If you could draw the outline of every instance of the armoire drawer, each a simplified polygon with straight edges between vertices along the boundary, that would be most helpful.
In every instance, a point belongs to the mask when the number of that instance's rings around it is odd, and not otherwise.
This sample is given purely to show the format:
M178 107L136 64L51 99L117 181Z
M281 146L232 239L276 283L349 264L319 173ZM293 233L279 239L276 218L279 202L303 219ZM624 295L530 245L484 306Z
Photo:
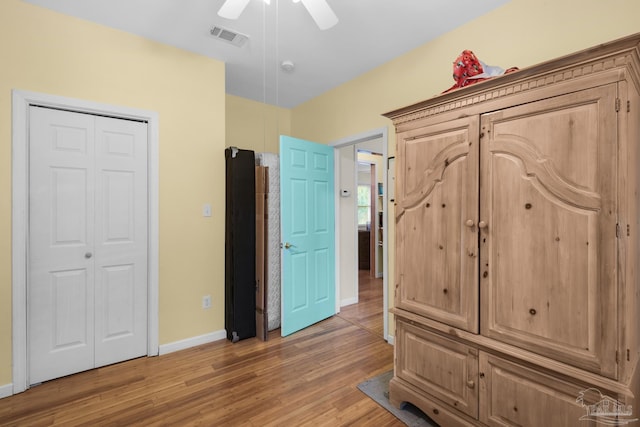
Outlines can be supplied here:
M601 390L571 383L514 363L481 351L479 357L480 377L479 420L489 426L596 426L595 417L587 418L587 406L606 400L613 401L614 394Z
M398 317L397 321L396 352L396 366L395 375L432 396L476 419L478 415L478 390L477 381L478 367L477 350L460 343L430 332L418 326L411 324Z

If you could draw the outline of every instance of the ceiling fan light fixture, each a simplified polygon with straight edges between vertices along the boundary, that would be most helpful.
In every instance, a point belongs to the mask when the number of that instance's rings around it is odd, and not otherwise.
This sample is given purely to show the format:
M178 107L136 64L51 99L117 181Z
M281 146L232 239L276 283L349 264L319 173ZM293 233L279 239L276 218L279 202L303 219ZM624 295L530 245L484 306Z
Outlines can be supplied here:
M336 15L328 4L326 0L301 0L303 4L318 26L321 30L325 30L334 26L338 23L338 19Z
M301 1L317 25L321 30L325 30L335 26L338 22L338 18L329 5L326 0L293 0L294 4ZM226 0L219 10L218 15L224 18L237 20L251 0ZM271 0L264 0L265 4L270 4Z
M224 18L237 20L251 0L226 0L219 10L218 15Z

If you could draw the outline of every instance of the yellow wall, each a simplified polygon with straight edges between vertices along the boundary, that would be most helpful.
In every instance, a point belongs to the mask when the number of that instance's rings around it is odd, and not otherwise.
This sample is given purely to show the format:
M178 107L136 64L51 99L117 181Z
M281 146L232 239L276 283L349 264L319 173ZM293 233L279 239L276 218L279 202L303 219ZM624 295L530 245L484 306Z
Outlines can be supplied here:
M226 146L235 146L239 148L262 152L279 153L279 135L291 135L291 110L277 107L231 95L226 96Z
M357 159L359 161L376 165L376 182L383 183L384 171L386 171L386 167L383 163L382 155L377 155L371 154L364 152L358 152Z
M532 65L640 31L640 2L636 0L513 0L507 4L410 52L295 108L292 113L292 132L297 137L326 143L389 125L389 137L388 156L395 154L395 134L390 121L380 114L432 97L452 86L452 63L463 49L471 49L485 63L506 68L513 66L524 67ZM393 306L394 274L395 259L392 245L390 246L389 307ZM389 221L389 243L393 245L394 221ZM394 326L391 320L388 332L393 336ZM393 205L385 209L393 215Z
M452 86L452 63L463 49L472 49L481 60L490 65L525 67L640 31L640 2L635 0L513 0L505 5L408 53L293 109L292 116L292 130L296 137L327 143L388 125L390 121L380 114L432 97ZM388 156L395 152L391 149Z
M0 386L12 383L11 298L11 89L19 89L159 112L159 229L160 251L159 303L160 343L168 343L224 329L224 179L225 105L224 69L223 63L122 32L59 14L16 0L3 0L0 4L0 183L0 319ZM206 311L201 309L201 297L211 293L214 307ZM212 218L202 218L201 213L203 203L210 203L214 206Z

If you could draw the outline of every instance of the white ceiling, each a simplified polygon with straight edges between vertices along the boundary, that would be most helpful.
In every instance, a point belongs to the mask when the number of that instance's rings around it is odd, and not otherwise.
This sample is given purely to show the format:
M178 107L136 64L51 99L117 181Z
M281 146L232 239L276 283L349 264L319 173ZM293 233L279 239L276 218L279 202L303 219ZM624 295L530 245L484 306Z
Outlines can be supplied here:
M272 0L269 6L261 0L252 0L238 20L230 20L219 17L216 13L225 0L23 0L30 3L128 32L226 62L226 93L286 108L292 108L360 75L453 29L509 1L499 0L326 0L339 18L338 25L324 31L319 30L302 3L295 4L290 0ZM210 30L215 25L248 35L249 40L243 47L236 47L211 37ZM296 66L291 74L280 69L282 60L291 60ZM452 52L453 59L459 52Z

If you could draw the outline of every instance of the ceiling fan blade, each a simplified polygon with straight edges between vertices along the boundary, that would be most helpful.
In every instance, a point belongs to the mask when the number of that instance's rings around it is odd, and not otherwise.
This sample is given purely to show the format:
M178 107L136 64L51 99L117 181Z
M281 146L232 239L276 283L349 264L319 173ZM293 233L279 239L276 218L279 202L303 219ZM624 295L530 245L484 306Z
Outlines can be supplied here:
M219 10L218 15L224 18L231 19L238 19L241 14L244 10L250 1L251 0L226 0L225 2Z
M338 23L338 19L326 0L301 0L304 5L320 29L325 30L332 27Z

